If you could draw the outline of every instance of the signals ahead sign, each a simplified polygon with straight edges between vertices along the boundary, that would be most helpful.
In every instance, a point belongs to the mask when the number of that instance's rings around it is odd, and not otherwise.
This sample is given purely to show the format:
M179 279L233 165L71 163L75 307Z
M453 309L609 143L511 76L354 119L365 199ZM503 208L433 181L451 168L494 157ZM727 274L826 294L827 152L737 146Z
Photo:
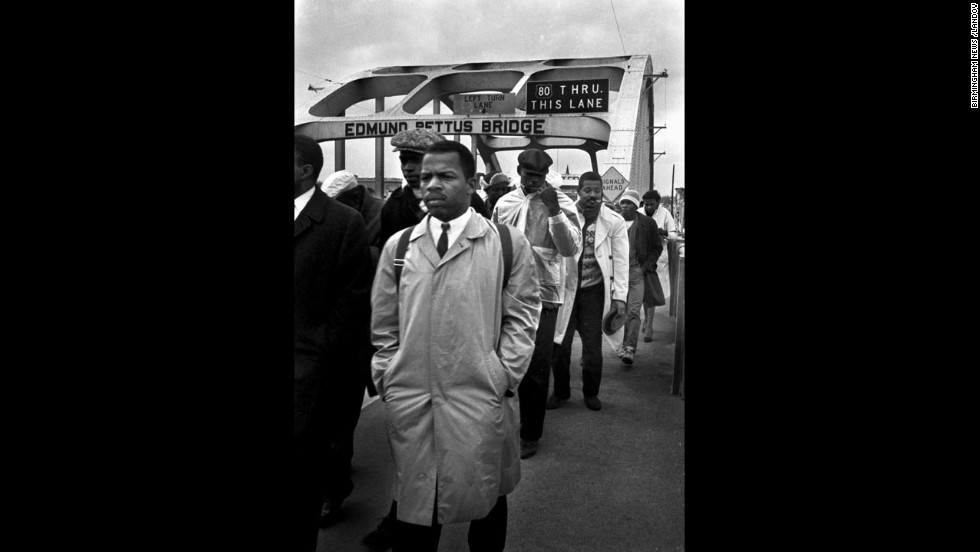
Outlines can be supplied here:
M543 81L527 83L527 114L579 113L592 112L608 112L609 98L609 78L574 81Z
M603 196L606 201L617 201L622 194L629 186L629 182L615 167L611 167L601 176L603 187Z

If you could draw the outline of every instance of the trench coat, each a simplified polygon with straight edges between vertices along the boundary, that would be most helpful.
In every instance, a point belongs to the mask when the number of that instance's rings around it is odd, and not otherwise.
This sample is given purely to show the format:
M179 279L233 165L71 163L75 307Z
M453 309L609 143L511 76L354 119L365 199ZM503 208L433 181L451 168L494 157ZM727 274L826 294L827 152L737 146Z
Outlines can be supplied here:
M372 359L373 380L384 404L387 433L393 459L392 498L398 502L397 519L408 523L430 526L434 518L441 524L481 519L489 513L499 497L513 491L520 479L518 387L530 363L542 305L530 244L521 233L508 227L513 245L513 266L506 291L502 290L503 260L499 235L490 222L472 209L466 227L441 260L427 226L429 214L419 224L393 234L383 247L372 291L372 339L377 350ZM393 257L401 232L412 232L398 288L395 287Z
M595 254L603 277L604 297L602 317L609 311L612 299L627 301L629 277L629 242L626 224L622 216L606 206L600 204L600 211L596 220L595 241ZM578 287L579 279L578 264L584 249L577 254L565 259L564 299L558 313L558 321L556 326L562 328L560 332L556 329L554 343L561 344L567 328ZM615 351L621 344L621 337L619 342L605 335ZM578 223L584 234L584 215L579 213Z

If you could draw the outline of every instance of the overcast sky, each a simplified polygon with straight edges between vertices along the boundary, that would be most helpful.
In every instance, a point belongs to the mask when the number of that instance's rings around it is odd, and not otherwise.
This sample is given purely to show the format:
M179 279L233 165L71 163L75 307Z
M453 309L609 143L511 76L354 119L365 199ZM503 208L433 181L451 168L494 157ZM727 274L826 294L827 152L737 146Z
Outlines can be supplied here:
M343 82L352 74L378 67L401 65L433 65L557 58L650 55L654 73L666 69L670 77L658 80L654 86L655 124L668 126L655 136L655 151L666 153L655 161L655 188L666 196L670 194L672 165L676 165L674 187L684 187L684 4L682 0L497 0L490 2L452 0L295 0L295 108L307 105L326 94L308 91L308 85L324 86L324 79ZM374 140L352 140L347 144L347 169L363 176L374 176ZM591 169L587 154L565 150L557 158L554 167L563 173L567 165L574 175ZM401 177L397 157L386 142L385 176ZM325 142L325 165L323 177L333 171L333 145ZM498 154L506 172L513 172L517 153ZM347 111L351 114L373 112L373 100ZM604 172L604 151L598 155L600 173ZM468 136L461 139L469 146Z

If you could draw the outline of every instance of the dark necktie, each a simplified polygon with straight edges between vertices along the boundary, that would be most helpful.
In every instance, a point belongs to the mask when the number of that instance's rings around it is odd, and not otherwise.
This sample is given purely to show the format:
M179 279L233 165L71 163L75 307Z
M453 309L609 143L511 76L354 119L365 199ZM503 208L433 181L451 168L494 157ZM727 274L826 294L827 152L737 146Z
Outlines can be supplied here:
M448 231L451 224L443 222L441 225L442 233L438 241L437 246L437 251L441 259L446 252L448 248Z

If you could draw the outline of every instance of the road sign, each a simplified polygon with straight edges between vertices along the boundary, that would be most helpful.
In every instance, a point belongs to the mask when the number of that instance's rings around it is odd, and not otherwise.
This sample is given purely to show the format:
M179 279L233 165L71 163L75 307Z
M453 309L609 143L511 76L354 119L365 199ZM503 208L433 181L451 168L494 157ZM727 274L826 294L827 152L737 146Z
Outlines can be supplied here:
M609 111L609 78L572 81L540 81L527 83L527 106L526 113L531 114L605 112Z
M453 110L455 114L515 114L515 94L511 93L493 93L491 94L454 94L450 96L452 98L454 107Z
M614 167L610 167L602 176L603 192L603 196L606 201L617 201L622 194L629 186L629 181Z

